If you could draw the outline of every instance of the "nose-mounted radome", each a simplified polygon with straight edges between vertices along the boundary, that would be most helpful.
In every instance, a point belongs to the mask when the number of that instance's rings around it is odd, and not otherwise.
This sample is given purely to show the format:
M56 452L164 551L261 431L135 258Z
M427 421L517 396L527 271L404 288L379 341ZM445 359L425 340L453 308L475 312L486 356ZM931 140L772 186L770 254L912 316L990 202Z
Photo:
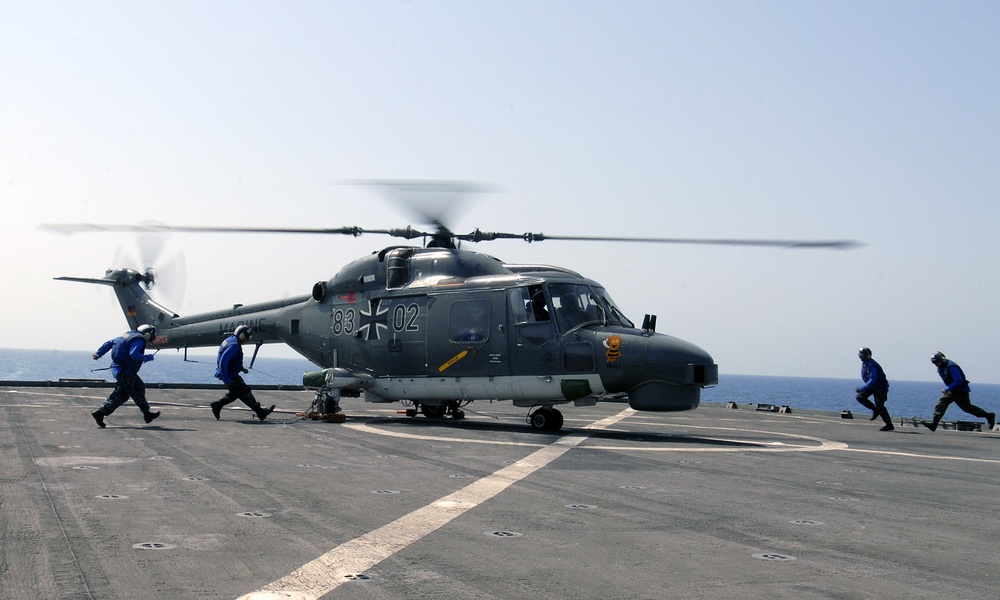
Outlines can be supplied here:
M627 392L630 406L636 410L663 412L683 411L697 408L700 402L700 389L718 384L718 367L708 353L694 344L672 336L661 334L633 334L622 333L611 336L605 344L608 368L601 372L607 391L614 393Z

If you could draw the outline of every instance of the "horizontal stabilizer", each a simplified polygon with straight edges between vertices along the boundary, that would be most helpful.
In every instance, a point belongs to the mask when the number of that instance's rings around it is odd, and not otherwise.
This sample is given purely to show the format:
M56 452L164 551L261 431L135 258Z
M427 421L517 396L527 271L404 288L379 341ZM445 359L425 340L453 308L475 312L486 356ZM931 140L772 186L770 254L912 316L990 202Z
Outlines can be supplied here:
M70 281L84 283L96 284L113 286L117 284L118 282L112 279L100 278L102 279L92 278L68 277L56 277L55 280Z

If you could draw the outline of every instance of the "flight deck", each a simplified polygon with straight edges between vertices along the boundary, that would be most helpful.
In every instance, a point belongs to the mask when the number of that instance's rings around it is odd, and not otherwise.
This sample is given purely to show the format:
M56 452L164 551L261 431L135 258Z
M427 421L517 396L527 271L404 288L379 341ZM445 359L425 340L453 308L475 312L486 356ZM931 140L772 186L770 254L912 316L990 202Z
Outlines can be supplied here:
M1000 431L929 430L897 419L895 432L878 432L878 423L819 411L772 412L713 404L680 413L637 412L620 402L566 410L561 432L535 432L525 420L527 411L508 402L470 404L461 420L404 416L397 405L343 399L344 424L303 418L314 396L309 391L255 390L258 401L278 408L262 423L239 402L227 406L217 422L208 405L222 394L218 389L148 389L148 400L163 416L147 426L133 403L125 403L99 429L90 414L108 396L109 387L0 387L0 558L0 598L338 599L343 598L580 599L879 598L980 599L1000 595L1000 512Z

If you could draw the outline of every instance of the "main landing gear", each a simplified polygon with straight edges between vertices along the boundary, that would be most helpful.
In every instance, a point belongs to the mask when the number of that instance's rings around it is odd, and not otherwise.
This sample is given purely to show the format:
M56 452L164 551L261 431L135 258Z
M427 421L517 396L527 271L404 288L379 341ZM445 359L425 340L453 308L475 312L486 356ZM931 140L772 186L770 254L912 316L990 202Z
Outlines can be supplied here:
M449 414L454 419L463 419L465 415L464 411L460 410L461 404L455 400L444 404L433 405L414 403L412 408L406 409L406 416L414 417L419 413L430 419L439 419L443 418Z
M558 410L550 406L543 406L529 413L528 419L532 428L538 431L542 431L555 432L560 430L564 421L562 413Z

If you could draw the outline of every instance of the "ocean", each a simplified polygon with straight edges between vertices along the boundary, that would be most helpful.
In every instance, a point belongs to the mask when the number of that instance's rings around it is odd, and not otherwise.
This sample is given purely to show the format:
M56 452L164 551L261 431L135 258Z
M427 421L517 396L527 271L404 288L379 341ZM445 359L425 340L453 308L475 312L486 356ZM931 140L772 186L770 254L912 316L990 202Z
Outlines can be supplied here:
M717 387L703 390L702 402L724 403L734 402L740 405L772 404L791 408L837 412L849 410L858 418L867 418L871 414L854 400L854 391L861 379L814 378L723 374ZM111 381L108 356L94 362L89 352L75 351L0 349L0 381L55 381L61 379L100 379ZM165 349L141 370L146 383L196 383L216 384L214 356L190 356L186 362L182 353ZM889 410L894 419L915 417L930 419L942 386L940 382L890 381ZM251 385L302 385L302 373L319 368L305 358L272 358L265 355L266 347L245 379ZM1000 412L1000 385L972 383L972 402L990 412ZM977 420L953 405L946 414L945 420Z
M111 362L108 354L96 361L91 358L91 352L79 351L0 349L0 381L55 381L61 379L102 379L111 382L113 378L109 369ZM215 376L215 355L189 355L185 362L183 352L168 349L157 352L153 361L145 364L141 370L142 379L147 383L159 383L220 384ZM320 368L304 358L273 358L265 356L265 347L258 356L253 369L245 377L249 385L302 385L302 376L304 372ZM249 365L252 354L252 347L245 357L245 364Z

